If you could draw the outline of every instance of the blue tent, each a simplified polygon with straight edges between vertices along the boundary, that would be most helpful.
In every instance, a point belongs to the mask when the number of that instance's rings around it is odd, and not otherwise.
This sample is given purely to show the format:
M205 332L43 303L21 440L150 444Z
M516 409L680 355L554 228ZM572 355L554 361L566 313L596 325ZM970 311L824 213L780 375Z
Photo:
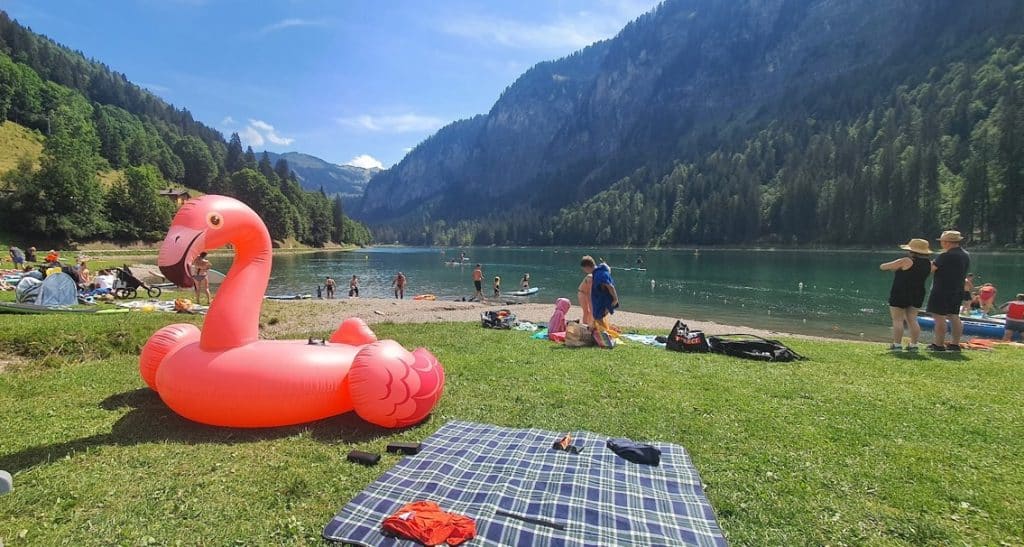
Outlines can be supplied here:
M35 304L43 306L68 306L77 304L77 300L78 288L71 276L64 273L55 273L48 276L42 283Z

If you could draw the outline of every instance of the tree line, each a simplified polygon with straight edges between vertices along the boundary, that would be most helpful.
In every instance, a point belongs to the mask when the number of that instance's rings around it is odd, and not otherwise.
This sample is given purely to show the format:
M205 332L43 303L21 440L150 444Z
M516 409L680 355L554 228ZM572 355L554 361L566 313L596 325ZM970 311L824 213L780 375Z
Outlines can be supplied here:
M652 160L591 198L552 212L526 206L479 219L449 222L431 220L428 213L376 229L380 239L426 244L502 244L701 245L762 243L783 244L871 245L895 243L913 237L934 237L943 229L958 228L974 242L998 246L1024 246L1024 37L1017 36L998 42L989 39L977 60L950 62L921 72L878 93L879 83L862 73L858 82L839 81L814 92L813 98L775 114L769 122L740 140L728 136L709 152L670 162ZM563 192L578 185L568 180L549 191Z
M257 159L251 148L243 150L237 133L226 143L220 133L192 119L189 111L176 109L107 68L24 28L0 12L0 123L9 120L47 135L38 171L27 157L0 182L5 198L0 205L5 230L15 234L39 234L63 242L109 237L119 240L158 240L166 230L174 211L172 203L157 193L177 183L204 193L222 193L238 198L255 209L262 217L275 240L293 239L319 247L329 242L369 244L369 230L346 215L340 197L330 198L321 191L305 191L283 158L272 166L267 155ZM98 173L122 168L124 176L105 189L98 179Z

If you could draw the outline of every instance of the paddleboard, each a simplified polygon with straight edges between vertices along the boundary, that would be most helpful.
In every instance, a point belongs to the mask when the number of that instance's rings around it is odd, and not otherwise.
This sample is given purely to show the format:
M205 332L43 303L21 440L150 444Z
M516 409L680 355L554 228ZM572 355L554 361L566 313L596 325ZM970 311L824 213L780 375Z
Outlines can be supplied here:
M131 311L127 309L113 308L98 309L92 308L74 308L59 306L41 306L33 304L6 302L0 302L0 313L15 314L52 314L56 313L65 314L91 314L100 315L124 313Z
M302 294L300 295L265 295L265 299L276 300L303 300L312 298L312 294Z
M530 296L539 292L540 288L538 287L532 287L532 288L524 290L515 291L502 294L505 296L510 296L521 297Z

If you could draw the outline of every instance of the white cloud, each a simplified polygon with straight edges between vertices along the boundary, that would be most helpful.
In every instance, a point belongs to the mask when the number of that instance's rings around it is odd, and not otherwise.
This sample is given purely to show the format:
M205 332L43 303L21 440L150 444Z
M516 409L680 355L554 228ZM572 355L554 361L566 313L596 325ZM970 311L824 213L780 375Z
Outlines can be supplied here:
M405 147L407 148L403 148L403 152L407 154L413 150L413 147Z
M241 140L249 146L258 147L266 143L282 146L289 146L294 142L295 138L284 137L278 134L274 127L265 121L253 119L249 119L248 125L238 132ZM234 120L229 116L221 123L224 125L230 125L226 122L234 123Z
M328 26L328 21L315 19L287 18L263 27L256 33L259 35L266 35L281 30L297 27L324 27Z
M236 121L230 116L226 116L226 117L222 119L221 124L223 126L231 126L235 125Z
M346 165L367 169L377 168L378 169L383 169L383 164L375 158L367 154L362 154L355 157L345 164Z
M248 126L238 132L242 142L249 146L256 147L262 146L265 142L263 137L260 133L250 126Z
M438 129L444 125L445 121L438 117L421 115L412 113L397 115L384 115L380 116L362 115L337 119L338 123L346 127L367 131L391 133L426 132Z
M516 20L493 16L468 14L451 17L440 22L439 28L442 32L491 44L520 49L575 50L615 35L631 20L650 10L660 2L651 0L605 0L591 4L590 9L567 15L559 15L548 21Z

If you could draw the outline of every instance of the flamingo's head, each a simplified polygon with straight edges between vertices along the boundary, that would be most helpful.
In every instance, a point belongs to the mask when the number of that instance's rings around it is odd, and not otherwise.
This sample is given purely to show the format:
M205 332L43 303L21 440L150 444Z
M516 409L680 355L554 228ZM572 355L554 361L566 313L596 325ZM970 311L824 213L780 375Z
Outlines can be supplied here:
M168 233L159 250L158 265L164 276L170 281L181 287L190 287L194 284L189 266L201 252L219 248L229 243L237 246L250 242L266 241L269 246L269 235L263 222L255 212L242 202L230 197L217 195L208 195L186 201L178 211L172 221Z

